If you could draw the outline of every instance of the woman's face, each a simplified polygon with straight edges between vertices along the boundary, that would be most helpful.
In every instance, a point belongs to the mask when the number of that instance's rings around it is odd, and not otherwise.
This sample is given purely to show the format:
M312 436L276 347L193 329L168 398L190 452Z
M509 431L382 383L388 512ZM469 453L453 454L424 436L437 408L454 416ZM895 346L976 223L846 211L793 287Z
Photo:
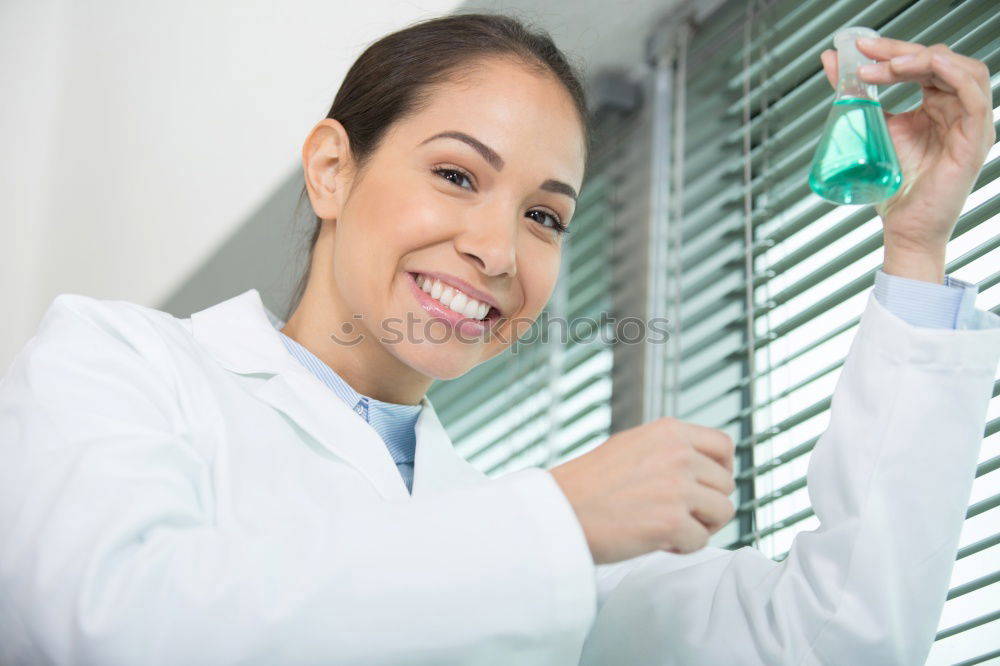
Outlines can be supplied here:
M312 205L325 224L319 241L331 244L326 271L320 269L309 277L329 281L322 305L326 325L341 342L366 338L350 347L355 360L360 353L370 371L393 373L393 363L429 378L454 378L498 354L529 328L551 296L559 270L562 239L556 224L569 225L584 175L584 136L573 101L557 79L502 60L488 60L466 79L437 88L426 109L392 125L360 177L355 178L350 167L346 132L335 119L325 119L313 131L303 150ZM444 304L448 282L484 296L478 300L495 306L483 326L473 323L480 311L465 310L463 323ZM442 281L440 296L430 282L431 295L423 291L416 276L439 276ZM353 333L344 333L346 322L353 323Z

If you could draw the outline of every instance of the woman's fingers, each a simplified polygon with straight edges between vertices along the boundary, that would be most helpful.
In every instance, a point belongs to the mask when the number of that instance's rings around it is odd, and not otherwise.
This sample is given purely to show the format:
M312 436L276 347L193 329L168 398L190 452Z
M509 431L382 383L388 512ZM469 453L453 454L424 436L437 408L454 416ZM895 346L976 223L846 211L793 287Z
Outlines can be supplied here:
M711 533L705 524L691 515L686 515L680 518L680 523L673 536L673 545L666 551L679 554L687 554L699 550L708 544Z
M912 56L923 61L927 60L931 54L938 53L953 59L958 66L974 75L978 74L982 75L983 92L989 92L989 74L984 64L980 61L954 52L945 44L936 44L929 46L883 37L876 38L862 38L857 40L858 49L863 54L877 61L888 61Z
M885 84L908 81L920 83L924 88L933 88L955 96L963 109L962 130L970 140L977 140L984 135L986 125L992 125L992 110L990 100L988 71L983 63L954 53L941 44L930 47L921 47L907 55L895 57L887 61L861 67L858 72L861 79L870 83Z
M963 132L968 140L979 141L986 135L986 126L992 127L992 112L991 95L984 92L975 75L965 68L960 66L951 55L936 53L930 59L937 79L942 80L953 88L966 113L961 119Z
M890 60L862 66L859 70L859 74L863 80L871 83L886 84L908 81L919 82L928 87L935 87L950 93L957 93L960 81L966 80L970 81L984 94L988 89L988 73L983 71L981 79L974 74L981 62L973 60L969 63L964 63L959 59L970 60L946 49L938 49L931 47L910 55L896 57ZM960 79L955 75L966 75Z
M735 507L728 497L702 485L697 485L692 494L691 515L712 534L728 523L735 514Z
M886 85L902 82L919 82L922 86L936 88L949 93L956 92L954 88L943 79L937 78L937 74L933 69L930 57L918 59L918 56L902 56L890 61L862 65L858 70L859 79L868 83Z
M925 82L950 92L956 92L957 88L939 73L934 71L933 65L935 60L950 66L957 71L965 72L972 77L985 95L989 96L991 92L988 68L980 61L954 52L947 45L941 44L927 46L886 38L875 38L871 40L861 39L857 40L859 49L863 54L881 62L861 68L863 78L872 83L886 84L901 81L916 81ZM863 75L870 72L873 78ZM862 46L871 43L871 47Z
M836 88L839 76L838 69L838 60L836 51L832 49L827 49L820 54L821 61L828 80L833 88Z
M687 441L698 452L716 461L731 473L733 469L734 446L731 437L721 430L664 416L660 421L672 436L683 436Z
M884 37L873 37L871 38L860 38L855 41L859 50L864 55L876 60L888 60L898 56L902 56L914 54L927 47L916 43Z
M696 480L701 484L714 489L726 495L730 494L736 489L732 471L727 469L711 458L698 452L692 467Z

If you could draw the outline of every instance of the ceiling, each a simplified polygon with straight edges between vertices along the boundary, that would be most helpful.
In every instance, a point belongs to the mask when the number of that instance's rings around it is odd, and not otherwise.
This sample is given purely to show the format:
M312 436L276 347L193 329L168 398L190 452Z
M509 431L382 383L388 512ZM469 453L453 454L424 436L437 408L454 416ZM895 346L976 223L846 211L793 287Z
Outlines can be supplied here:
M584 78L588 79L605 68L625 71L632 79L641 73L645 57L646 37L657 23L673 13L679 6L687 4L686 0L550 0L546 2L535 0L502 0L493 2L465 2L455 12L466 13L479 11L496 12L513 15L532 25L546 30L561 49L581 68Z

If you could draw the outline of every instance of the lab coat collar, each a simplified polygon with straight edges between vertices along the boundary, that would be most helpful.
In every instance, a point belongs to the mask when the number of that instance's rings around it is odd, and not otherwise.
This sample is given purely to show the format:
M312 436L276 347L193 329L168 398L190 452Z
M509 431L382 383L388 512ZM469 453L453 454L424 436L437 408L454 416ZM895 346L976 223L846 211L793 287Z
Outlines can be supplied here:
M405 500L411 497L387 448L378 433L304 367L295 360L282 343L276 324L282 323L264 307L257 289L251 289L191 315L192 332L196 340L227 370L241 378L256 397L282 412L330 454L352 466L367 477L384 499ZM416 444L414 463L413 497L430 495L455 486L481 481L487 478L456 452L427 395L421 399L422 407L415 426ZM260 375L271 375L263 383Z

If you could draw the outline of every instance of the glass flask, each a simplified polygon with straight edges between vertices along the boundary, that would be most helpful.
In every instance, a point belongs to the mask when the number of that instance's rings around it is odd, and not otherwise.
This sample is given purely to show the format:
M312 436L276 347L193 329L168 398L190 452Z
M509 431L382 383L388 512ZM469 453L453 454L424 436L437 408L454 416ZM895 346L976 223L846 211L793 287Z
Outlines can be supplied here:
M822 198L838 204L872 204L891 197L901 186L902 172L886 125L882 107L878 99L876 85L860 81L856 72L859 66L875 62L858 51L854 40L863 37L879 37L878 31L863 27L851 27L838 31L833 40L838 54L839 76L835 98L814 156L808 179L810 188Z

